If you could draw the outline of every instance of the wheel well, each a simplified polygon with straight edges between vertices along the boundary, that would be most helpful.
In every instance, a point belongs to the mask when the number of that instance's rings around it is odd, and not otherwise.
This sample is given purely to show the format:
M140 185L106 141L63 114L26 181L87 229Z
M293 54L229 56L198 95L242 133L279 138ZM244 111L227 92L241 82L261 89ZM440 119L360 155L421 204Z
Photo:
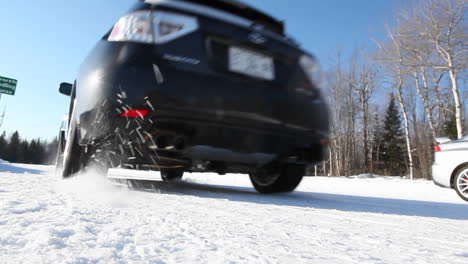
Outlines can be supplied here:
M454 181L455 177L460 169L466 166L468 166L468 162L464 163L463 163L456 167L452 173L450 181L451 187L454 188Z

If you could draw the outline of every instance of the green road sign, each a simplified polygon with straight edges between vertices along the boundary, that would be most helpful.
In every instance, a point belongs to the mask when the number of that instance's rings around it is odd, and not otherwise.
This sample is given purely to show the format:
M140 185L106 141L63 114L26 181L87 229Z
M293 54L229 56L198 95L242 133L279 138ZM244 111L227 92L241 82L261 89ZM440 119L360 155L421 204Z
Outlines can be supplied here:
M12 79L0 76L0 93L11 95L14 95L15 93L16 88L17 84L17 80Z

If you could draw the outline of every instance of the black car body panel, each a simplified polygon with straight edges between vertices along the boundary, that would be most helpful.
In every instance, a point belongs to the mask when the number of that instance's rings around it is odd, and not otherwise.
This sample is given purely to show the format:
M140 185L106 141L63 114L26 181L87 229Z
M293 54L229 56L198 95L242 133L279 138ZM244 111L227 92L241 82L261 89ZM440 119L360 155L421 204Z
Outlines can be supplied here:
M84 146L107 140L127 148L125 160L120 164L136 167L182 166L189 171L206 169L207 163L218 163L214 171L238 172L234 167L258 167L274 161L287 160L308 164L322 160L328 133L328 114L326 105L318 89L308 79L298 62L300 57L306 53L283 35L282 23L253 9L248 9L248 20L257 17L265 23L265 30L247 28L185 9L179 9L163 4L169 1L161 1L162 4L137 3L131 12L146 10L173 12L197 17L199 27L196 31L166 43L154 44L107 41L110 32L100 41L83 63L76 81L73 94L76 103L74 117L77 123L79 143ZM275 72L275 80L265 80L233 72L228 69L228 48L235 46L273 57ZM151 112L145 118L127 118L118 116L127 109L146 109ZM252 33L261 34L261 42L252 40ZM229 11L229 1L222 2L223 11Z

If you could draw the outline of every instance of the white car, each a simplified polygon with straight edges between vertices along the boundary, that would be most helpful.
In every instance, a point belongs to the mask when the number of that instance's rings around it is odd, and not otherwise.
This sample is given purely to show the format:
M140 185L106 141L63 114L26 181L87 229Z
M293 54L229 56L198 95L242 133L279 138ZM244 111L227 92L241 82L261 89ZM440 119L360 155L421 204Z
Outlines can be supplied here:
M434 183L442 187L453 188L462 199L468 202L468 136L465 137L459 140L451 141L444 138L437 138L439 145L435 146L435 159L432 168L432 175Z

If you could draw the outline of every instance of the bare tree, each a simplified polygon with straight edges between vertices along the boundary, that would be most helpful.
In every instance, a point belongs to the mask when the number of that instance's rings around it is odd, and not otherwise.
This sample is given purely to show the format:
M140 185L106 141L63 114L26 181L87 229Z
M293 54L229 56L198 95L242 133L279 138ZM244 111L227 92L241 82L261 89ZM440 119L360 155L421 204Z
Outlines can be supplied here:
M415 5L398 11L396 25L387 29L387 38L378 43L378 54L375 60L378 66L383 66L383 72L379 71L378 77L375 66L365 61L365 52L356 53L350 61L345 61L339 53L334 64L329 66L324 83L331 108L331 118L330 155L328 163L330 175L349 175L356 172L373 172L374 160L379 164L379 140L378 133L380 120L376 111L371 111L373 99L383 95L377 93L376 87L392 85L403 119L407 158L407 165L410 177L430 177L429 169L433 153L432 144L440 133L453 134L456 126L456 137L462 137L468 123L466 106L468 101L467 80L468 52L468 37L465 11L467 7L468 0L418 0ZM418 168L419 175L415 175L415 168Z
M414 12L411 19L420 39L428 42L437 52L438 60L433 61L431 66L437 69L444 69L449 73L454 106L455 106L455 114L458 138L462 137L464 133L463 118L464 111L461 103L460 90L458 84L458 76L459 72L465 70L468 64L468 38L466 21L464 21L466 8L468 4L468 0L427 0L419 2L414 8Z
M336 64L332 66L326 74L325 84L328 88L328 102L333 106L330 112L331 118L330 155L329 170L331 175L350 175L354 169L357 155L356 146L357 142L356 137L356 128L357 102L354 97L354 93L349 84L349 73L344 69L341 62L342 58L339 52L336 57Z
M446 106L448 104L444 98L446 97L443 93L443 89L440 88L441 81L446 73L440 69L434 69L431 74L434 91L434 94L436 102L436 117L435 117L437 132L440 133L446 123L448 119L448 113L451 111Z
M420 71L418 72L416 71L411 74L413 77L415 82L415 86L419 96L422 99L424 110L426 114L432 141L434 143L437 136L433 118L433 108L431 104L431 99L428 80L426 70L424 67L420 67Z
M349 84L357 96L357 100L359 101L359 105L358 105L362 122L363 148L363 157L364 163L366 170L372 172L370 163L371 163L370 153L369 124L369 104L375 90L375 82L376 72L368 63L364 62L360 64L357 63L356 58L351 61L351 65L349 80Z

